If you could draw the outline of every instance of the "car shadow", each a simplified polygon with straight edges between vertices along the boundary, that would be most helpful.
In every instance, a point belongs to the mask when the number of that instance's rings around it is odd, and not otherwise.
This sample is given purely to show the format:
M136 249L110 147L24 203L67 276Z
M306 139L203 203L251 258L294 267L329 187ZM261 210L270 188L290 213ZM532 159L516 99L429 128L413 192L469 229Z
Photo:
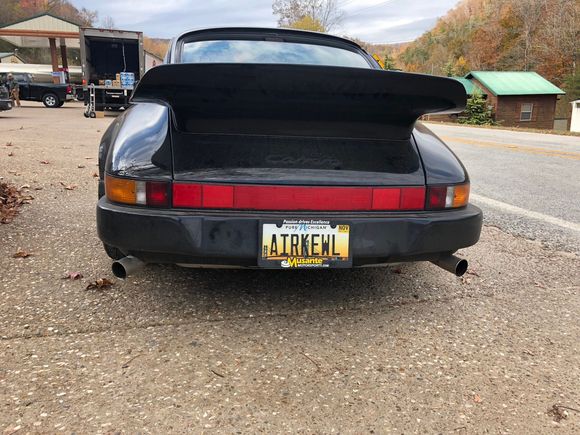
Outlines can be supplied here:
M139 290L142 298L144 292L155 301L156 310L167 311L166 315L179 314L187 317L187 313L208 318L221 318L233 315L240 316L280 313L351 309L366 306L397 304L418 298L420 291L415 280L422 265L406 264L400 266L358 269L306 270L202 269L191 269L170 265L149 265L143 272L143 280L132 282ZM143 300L141 304L152 303ZM163 285L157 283L161 278Z

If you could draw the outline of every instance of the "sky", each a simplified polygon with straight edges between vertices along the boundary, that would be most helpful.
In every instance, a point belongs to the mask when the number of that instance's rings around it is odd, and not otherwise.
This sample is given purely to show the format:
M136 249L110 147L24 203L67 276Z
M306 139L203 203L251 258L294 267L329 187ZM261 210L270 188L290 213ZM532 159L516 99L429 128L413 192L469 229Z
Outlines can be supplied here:
M97 0L71 0L75 6L99 11L99 19L111 15L117 28L129 30L141 30L149 37L170 38L184 31L196 28L230 26L243 26L276 27L277 19L272 13L272 0ZM437 19L457 4L459 0L336 0L344 13L344 18L340 26L330 33L355 37L368 42L377 43L393 43L413 40L434 25Z

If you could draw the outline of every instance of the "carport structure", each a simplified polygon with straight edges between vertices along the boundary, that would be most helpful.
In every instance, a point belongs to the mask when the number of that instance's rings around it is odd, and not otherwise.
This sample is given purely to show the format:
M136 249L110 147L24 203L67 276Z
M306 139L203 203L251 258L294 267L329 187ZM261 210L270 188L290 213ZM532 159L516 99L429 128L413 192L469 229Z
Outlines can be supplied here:
M23 48L50 48L52 69L53 73L59 72L59 61L57 51L57 39L60 47L62 67L65 71L68 70L68 61L66 51L66 47L75 48L80 48L79 37L79 25L47 13L46 13L10 24L0 28L0 37L16 47ZM53 74L53 81L58 84L59 80L57 75Z

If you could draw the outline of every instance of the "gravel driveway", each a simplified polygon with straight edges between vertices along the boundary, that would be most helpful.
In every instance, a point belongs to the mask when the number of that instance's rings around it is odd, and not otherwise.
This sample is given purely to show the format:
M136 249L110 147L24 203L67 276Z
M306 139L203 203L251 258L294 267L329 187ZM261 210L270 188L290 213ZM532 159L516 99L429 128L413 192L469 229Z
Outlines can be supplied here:
M580 370L580 259L573 254L555 251L492 227L485 227L479 245L459 253L470 260L472 271L460 280L430 264L410 264L399 268L320 271L241 271L193 270L154 265L125 281L113 280L109 262L95 233L97 147L101 135L113 118L84 119L80 105L69 104L58 110L27 103L23 108L0 114L0 176L17 186L29 185L34 199L11 224L0 225L0 429L6 433L136 433L188 433L219 429L224 432L411 433L546 433L558 428L558 433L580 432ZM113 287L86 290L87 285L103 277L113 281ZM67 273L82 273L81 280L62 279ZM19 248L32 255L26 258L12 258Z

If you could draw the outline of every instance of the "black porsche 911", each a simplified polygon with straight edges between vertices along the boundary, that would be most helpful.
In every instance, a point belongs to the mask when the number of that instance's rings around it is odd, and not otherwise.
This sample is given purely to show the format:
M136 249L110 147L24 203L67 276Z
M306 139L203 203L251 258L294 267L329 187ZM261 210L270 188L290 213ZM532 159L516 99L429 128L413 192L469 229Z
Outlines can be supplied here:
M97 212L98 234L113 262L113 273L123 278L146 263L171 263L193 267L321 268L375 266L412 261L430 261L460 276L465 272L468 263L452 254L459 249L476 244L480 235L483 213L469 202L469 178L463 165L441 140L416 120L424 114L440 112L462 112L467 99L463 86L453 79L383 70L374 59L353 41L323 34L283 29L223 28L188 32L173 40L164 65L151 69L142 78L131 97L134 105L112 123L102 138L99 151L100 184Z

